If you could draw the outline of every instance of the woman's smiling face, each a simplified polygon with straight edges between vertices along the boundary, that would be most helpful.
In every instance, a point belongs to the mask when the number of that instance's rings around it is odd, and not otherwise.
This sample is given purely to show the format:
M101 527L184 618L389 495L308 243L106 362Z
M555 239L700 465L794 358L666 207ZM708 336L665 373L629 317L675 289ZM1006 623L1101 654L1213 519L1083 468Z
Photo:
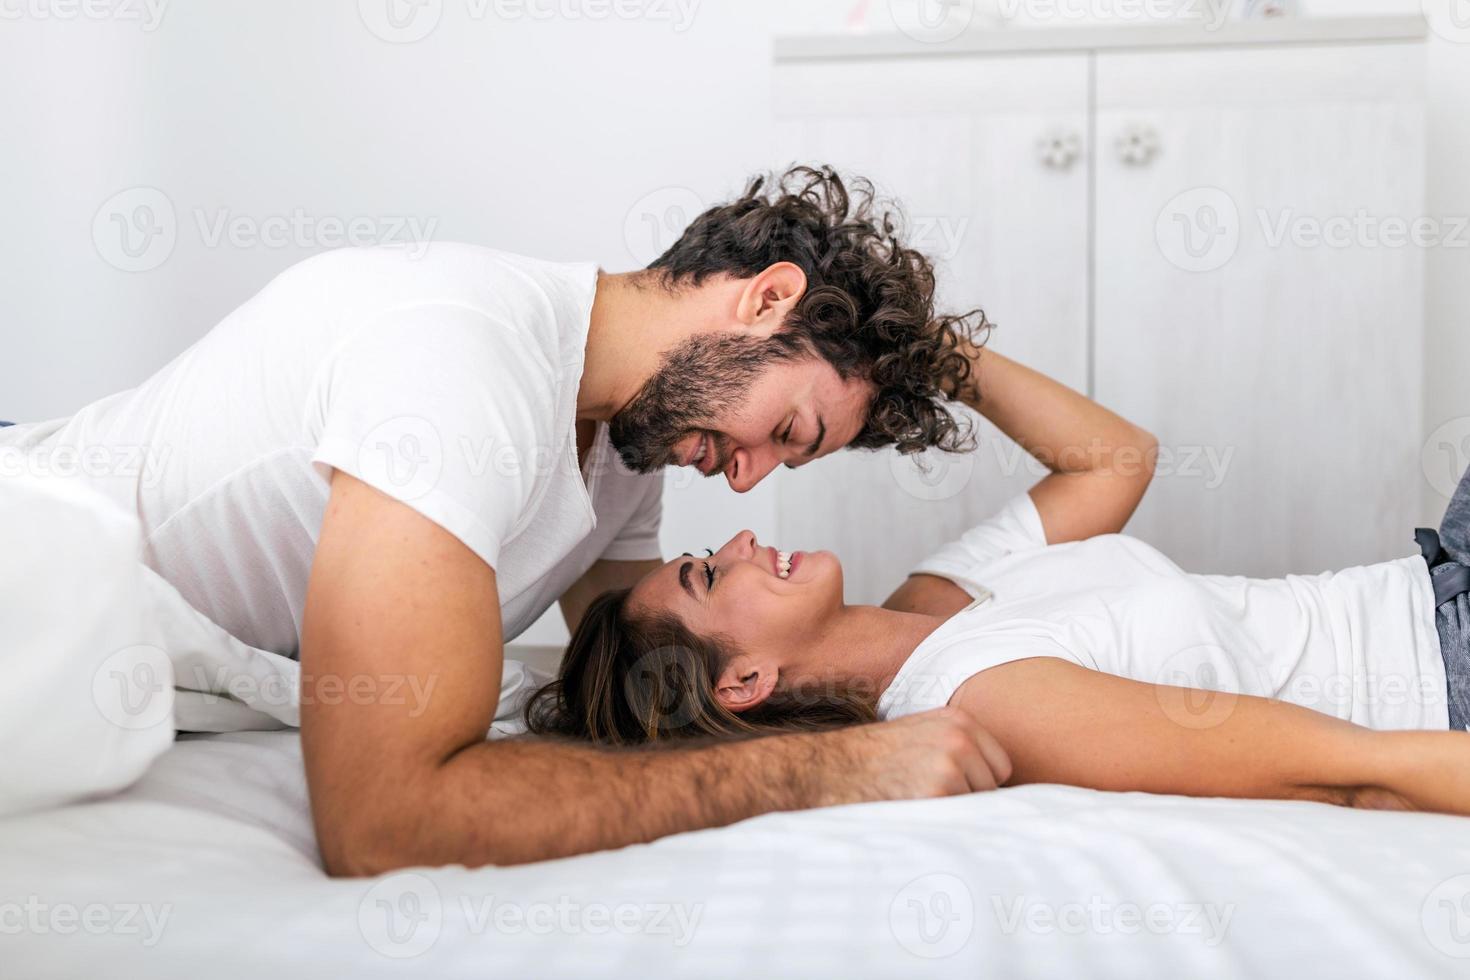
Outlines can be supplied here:
M632 591L628 608L633 615L660 612L674 615L696 634L721 637L745 655L782 667L792 665L792 652L815 648L829 618L843 605L843 580L840 562L829 552L790 552L788 563L774 546L762 545L749 530L737 534L709 557L687 555L675 559L646 576Z

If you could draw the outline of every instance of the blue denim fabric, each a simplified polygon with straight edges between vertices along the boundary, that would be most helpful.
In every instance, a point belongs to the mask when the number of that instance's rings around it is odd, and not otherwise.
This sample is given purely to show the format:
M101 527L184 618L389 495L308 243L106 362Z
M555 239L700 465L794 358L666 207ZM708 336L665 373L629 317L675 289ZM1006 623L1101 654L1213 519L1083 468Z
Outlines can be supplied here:
M1446 671L1451 730L1467 730L1470 726L1470 594L1462 594L1437 608L1436 619ZM1430 573L1436 578L1455 573L1457 565L1470 567L1470 471L1466 471L1445 514L1439 533L1441 547L1452 562L1441 565Z

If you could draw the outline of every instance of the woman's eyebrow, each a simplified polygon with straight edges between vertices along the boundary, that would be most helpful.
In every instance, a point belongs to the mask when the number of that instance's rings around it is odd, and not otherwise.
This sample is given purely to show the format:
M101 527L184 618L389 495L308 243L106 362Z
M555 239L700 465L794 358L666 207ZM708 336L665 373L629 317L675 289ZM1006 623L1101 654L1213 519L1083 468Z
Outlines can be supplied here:
M685 562L680 566L678 574L680 584L692 599L698 599L696 595L690 580L691 572L693 568L693 562Z

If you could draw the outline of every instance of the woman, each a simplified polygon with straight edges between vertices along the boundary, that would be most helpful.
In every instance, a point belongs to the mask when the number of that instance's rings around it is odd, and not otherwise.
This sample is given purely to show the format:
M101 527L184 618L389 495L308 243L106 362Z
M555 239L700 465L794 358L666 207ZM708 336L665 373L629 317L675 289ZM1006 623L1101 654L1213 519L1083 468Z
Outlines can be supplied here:
M744 531L705 558L682 557L655 570L630 591L601 596L578 628L557 681L537 693L527 710L531 730L623 744L692 736L740 736L893 718L944 705L973 714L997 739L1013 765L1009 785L1041 782L1187 795L1320 800L1347 805L1470 813L1470 720L1464 699L1470 652L1457 626L1467 598L1447 596L1470 554L1470 481L1461 485L1443 531L1454 558L1431 573L1421 556L1309 577L1263 580L1186 574L1154 548L1119 534L1150 482L1157 443L1147 433L1063 386L1004 358L968 347L973 372L962 397L1053 470L1039 485L922 563L882 608L844 604L841 565L830 552L782 552Z

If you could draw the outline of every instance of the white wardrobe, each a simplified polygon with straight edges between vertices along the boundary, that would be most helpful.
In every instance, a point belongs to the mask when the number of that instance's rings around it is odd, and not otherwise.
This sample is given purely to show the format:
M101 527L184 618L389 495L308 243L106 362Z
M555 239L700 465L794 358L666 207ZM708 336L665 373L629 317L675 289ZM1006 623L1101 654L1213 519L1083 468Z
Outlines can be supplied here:
M1159 435L1164 451L1154 487L1127 532L1153 542L1189 570L1257 575L1309 572L1409 554L1420 484L1423 336L1423 237L1454 231L1425 225L1424 24L1414 17L1328 23L1237 24L1213 33L1185 27L997 32L933 46L900 37L792 38L777 43L775 74L776 160L830 163L902 199L915 242L938 261L947 307L981 307L997 325L992 346L1075 386ZM779 539L796 547L833 548L845 558L851 601L880 600L916 561L1033 482L1040 472L1016 446L982 425L980 448L971 457L926 456L927 473L891 453L839 455L805 471L781 474L778 492Z

